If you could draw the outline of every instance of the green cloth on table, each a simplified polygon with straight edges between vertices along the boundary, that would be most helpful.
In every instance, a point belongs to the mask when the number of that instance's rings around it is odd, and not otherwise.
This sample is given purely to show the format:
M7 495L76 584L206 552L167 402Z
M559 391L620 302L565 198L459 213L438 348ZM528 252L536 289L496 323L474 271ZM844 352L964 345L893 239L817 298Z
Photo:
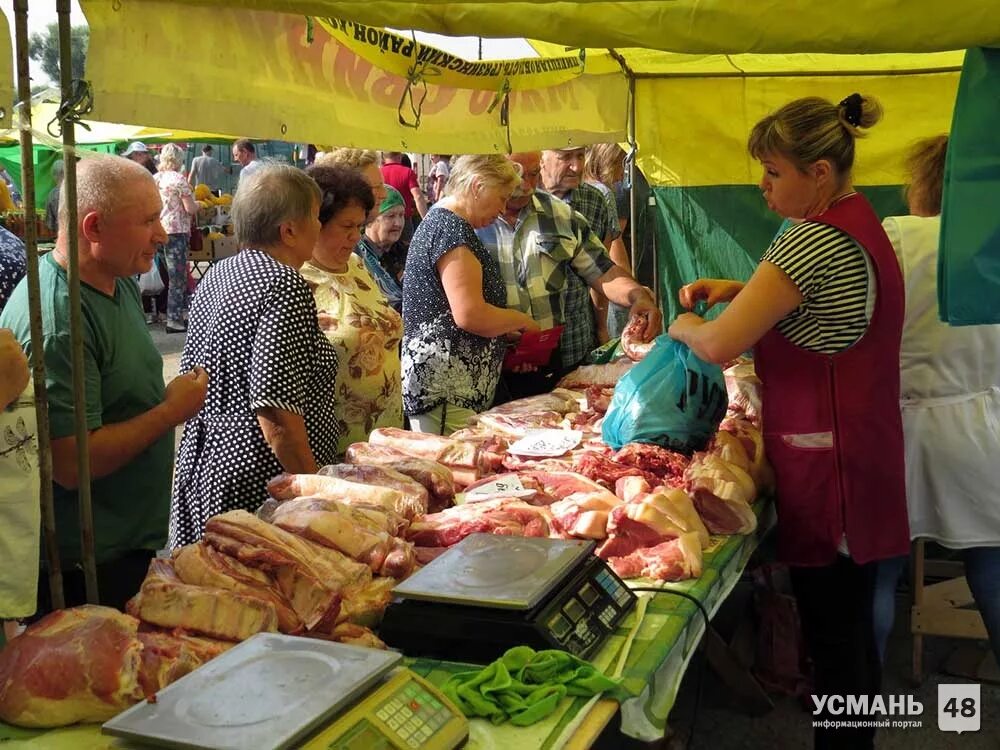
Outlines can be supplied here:
M442 689L467 717L485 717L496 725L508 720L514 725L525 726L538 722L553 712L565 696L590 696L613 690L617 696L621 691L620 683L607 677L591 664L566 652L557 650L536 651L528 646L520 646L508 650L502 657L480 670L465 672L452 676Z

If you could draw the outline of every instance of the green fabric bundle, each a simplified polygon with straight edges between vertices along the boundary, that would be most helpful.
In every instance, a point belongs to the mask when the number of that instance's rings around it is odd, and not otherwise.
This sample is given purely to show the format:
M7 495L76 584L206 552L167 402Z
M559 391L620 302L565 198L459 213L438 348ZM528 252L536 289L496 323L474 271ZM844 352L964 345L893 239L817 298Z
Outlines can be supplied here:
M538 722L553 712L564 697L571 696L588 697L611 690L617 698L622 692L620 682L610 679L588 662L561 650L546 650L537 652L528 646L518 646L510 649L496 661L480 670L453 675L441 689L467 717L485 717L496 725L508 720L514 725L525 726Z

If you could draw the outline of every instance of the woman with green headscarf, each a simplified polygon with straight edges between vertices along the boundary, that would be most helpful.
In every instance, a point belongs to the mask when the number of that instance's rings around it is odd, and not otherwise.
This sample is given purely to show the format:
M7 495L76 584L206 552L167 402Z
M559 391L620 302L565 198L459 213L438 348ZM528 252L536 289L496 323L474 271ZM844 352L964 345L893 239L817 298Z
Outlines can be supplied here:
M355 251L364 262L365 266L392 307L399 313L402 309L402 277L408 246L401 239L405 221L403 196L391 186L386 186L387 195L380 205L378 216L368 223Z

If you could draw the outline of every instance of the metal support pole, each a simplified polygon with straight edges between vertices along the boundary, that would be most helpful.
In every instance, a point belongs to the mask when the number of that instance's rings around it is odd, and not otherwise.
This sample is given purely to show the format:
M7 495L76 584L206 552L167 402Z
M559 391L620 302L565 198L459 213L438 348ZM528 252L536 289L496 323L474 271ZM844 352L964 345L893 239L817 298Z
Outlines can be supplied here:
M65 251L67 255L70 309L70 322L76 446L77 450L77 487L81 543L81 559L85 580L86 597L89 603L97 603L99 599L97 585L91 493L88 428L86 416L86 404L79 261L75 140L74 123L68 118L61 122L63 142L64 173L67 223ZM61 96L64 104L73 97L73 81L71 46L71 0L57 0L58 27L59 31Z
M28 0L14 0L16 61L18 98L21 105L20 111L14 113L20 137L22 186L25 234L31 343L31 359L35 397L40 483L40 495L43 541L47 561L50 602L54 609L64 608L64 597L53 501L52 468L47 393L44 362L44 351L37 244L33 138L31 130L31 88L29 68L28 16Z
M629 182L630 186L629 199L631 246L631 256L630 260L633 274L638 279L639 234L638 219L638 210L636 182L637 167L635 157L629 160ZM627 139L630 146L635 150L636 144L635 122L636 124L635 77L630 71L628 75L629 93L629 109L627 123Z

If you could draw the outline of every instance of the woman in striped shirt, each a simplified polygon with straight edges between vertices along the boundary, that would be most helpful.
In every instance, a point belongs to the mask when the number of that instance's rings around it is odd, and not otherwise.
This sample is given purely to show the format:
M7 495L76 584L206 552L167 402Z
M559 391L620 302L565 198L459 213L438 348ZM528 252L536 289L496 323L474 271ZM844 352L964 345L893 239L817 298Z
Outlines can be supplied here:
M701 358L720 363L753 347L757 371L763 383L763 421L766 449L776 472L779 554L789 566L806 642L815 666L815 695L876 695L880 689L881 669L875 645L872 608L877 561L906 553L909 548L899 406L899 357L903 310L903 284L896 257L873 209L851 186L856 137L879 120L881 109L875 100L854 93L836 105L816 97L792 101L754 126L748 149L764 168L760 186L769 207L787 220L748 283L703 278L680 289L681 305L731 303L716 320L706 321L691 312L680 315L668 329L671 336L688 344ZM868 728L816 729L816 747L872 748L875 730Z

